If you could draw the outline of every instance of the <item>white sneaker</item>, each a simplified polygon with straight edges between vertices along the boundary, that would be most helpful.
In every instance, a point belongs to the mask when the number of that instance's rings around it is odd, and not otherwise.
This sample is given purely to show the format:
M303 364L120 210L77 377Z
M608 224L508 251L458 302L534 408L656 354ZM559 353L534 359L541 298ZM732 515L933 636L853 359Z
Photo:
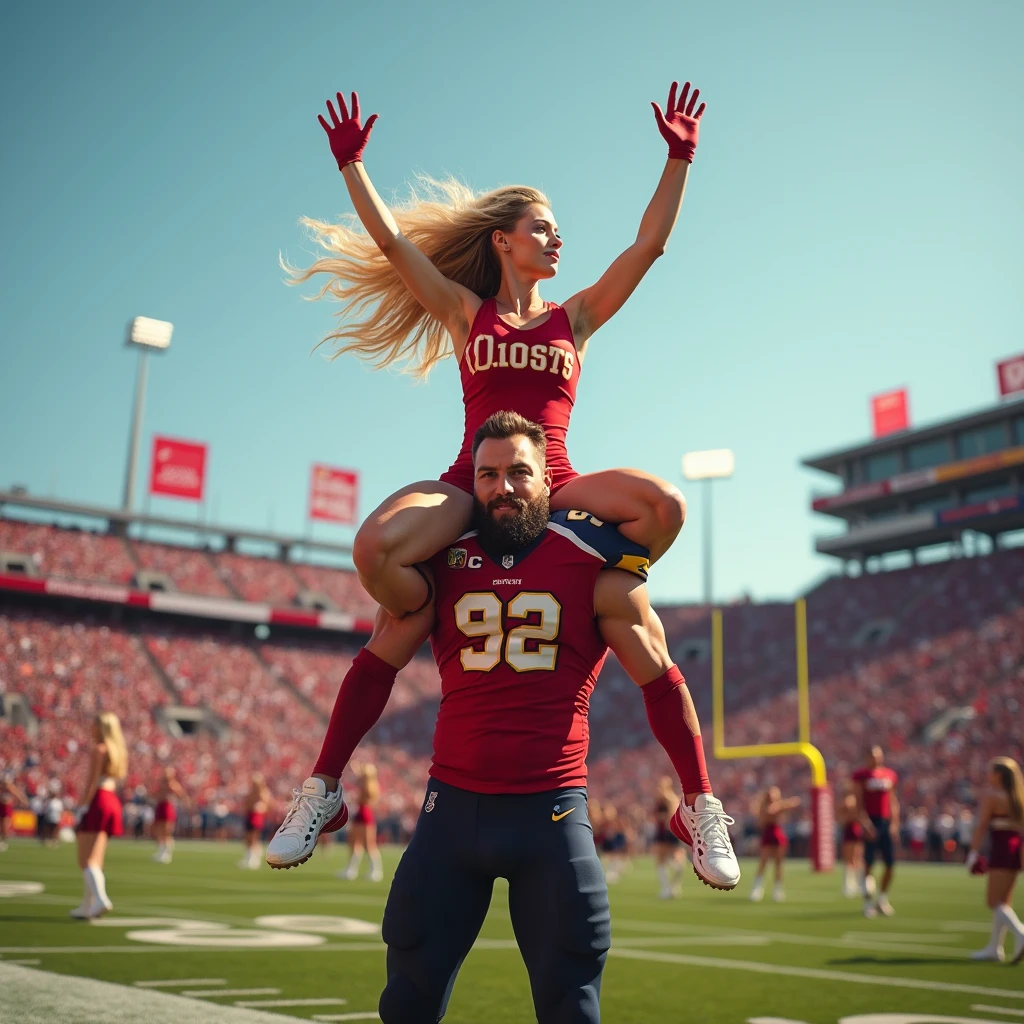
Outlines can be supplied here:
M877 917L878 911L874 903L869 900L865 900L863 911L863 914L865 918L871 919Z
M83 900L83 903L69 912L69 917L80 920L86 920L91 917L89 904Z
M662 888L659 893L659 899L663 900L667 900L672 899L674 895L672 891L668 888Z
M113 910L113 903L107 898L98 903L90 904L87 910L87 915L89 919L96 919L101 917Z
M344 802L340 782L336 791L328 794L324 782L316 778L309 778L304 782L301 790L293 790L293 802L282 824L267 846L265 859L271 868L288 868L302 864L313 854L320 833L334 831L344 826L348 819L348 810Z
M877 904L877 908L880 913L886 917L892 917L895 913L894 909L888 900L886 895L883 893L878 897Z
M785 894L783 888L780 886L775 886L773 890L773 894L772 898L774 902L783 902L785 899Z
M726 826L736 823L724 811L721 802L710 794L701 794L696 800L692 811L683 800L670 821L670 829L678 838L691 847L694 873L708 886L722 890L730 890L736 887L740 879L740 870Z
M371 882L379 883L379 882L383 881L383 877L384 877L382 869L373 869L369 877Z
M1005 958L1004 950L1000 947L994 949L987 945L985 948L975 951L970 954L970 959L974 961L981 961L1002 962Z
M763 899L764 893L764 887L760 884L755 884L750 893L749 899L753 902L759 902Z

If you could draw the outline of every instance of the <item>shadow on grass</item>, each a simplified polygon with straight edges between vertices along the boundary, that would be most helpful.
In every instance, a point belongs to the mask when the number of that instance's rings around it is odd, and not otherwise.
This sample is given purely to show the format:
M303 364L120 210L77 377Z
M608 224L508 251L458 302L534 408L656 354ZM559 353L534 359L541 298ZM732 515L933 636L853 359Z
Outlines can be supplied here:
M937 964L969 966L972 962L964 958L928 957L914 957L908 956L900 957L859 956L840 959L834 959L826 961L830 966L845 965L871 964L878 965L897 965L901 966L912 965Z

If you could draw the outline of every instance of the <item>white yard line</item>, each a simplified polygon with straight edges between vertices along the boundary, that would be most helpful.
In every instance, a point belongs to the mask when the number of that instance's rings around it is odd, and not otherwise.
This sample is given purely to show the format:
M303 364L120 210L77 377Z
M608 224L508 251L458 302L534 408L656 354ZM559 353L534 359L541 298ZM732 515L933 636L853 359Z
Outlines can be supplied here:
M265 995L280 995L280 988L265 987L263 988L212 989L198 990L179 993L190 998L229 997Z
M37 966L41 963L41 959L18 959L14 960L10 960L4 961L7 963L18 966Z
M226 984L226 979L206 978L199 979L174 979L137 981L133 983L135 987L152 989L197 986L222 985Z
M246 1008L274 1008L343 1005L347 1003L347 999L326 997L322 998L290 999L241 1001L236 1002L235 1006Z
M1014 1008L984 1004L971 1004L971 1010L977 1011L1006 1014L1017 1016L1024 1017L1024 1010Z
M613 946L608 955L627 959L646 960L674 964L742 971L746 972L796 977L827 981L842 981L857 984L934 991L955 992L1014 999L1024 999L1024 990L1010 990L955 983L891 976L884 976L781 965L757 962L618 948Z

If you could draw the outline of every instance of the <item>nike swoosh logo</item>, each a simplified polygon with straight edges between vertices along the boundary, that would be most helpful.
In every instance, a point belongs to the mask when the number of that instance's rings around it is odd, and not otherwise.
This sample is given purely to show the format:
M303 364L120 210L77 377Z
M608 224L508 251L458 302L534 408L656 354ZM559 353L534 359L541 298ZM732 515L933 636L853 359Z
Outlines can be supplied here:
M562 819L573 812L576 809L575 806L559 814L552 813L551 820L556 822Z

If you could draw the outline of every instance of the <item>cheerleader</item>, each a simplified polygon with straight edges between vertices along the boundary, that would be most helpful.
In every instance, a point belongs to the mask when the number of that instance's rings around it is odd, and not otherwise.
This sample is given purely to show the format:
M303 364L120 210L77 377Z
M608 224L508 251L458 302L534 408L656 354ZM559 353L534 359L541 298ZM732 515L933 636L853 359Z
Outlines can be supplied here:
M174 829L177 816L174 799L187 800L185 791L176 777L176 768L167 765L164 769L158 790L154 813L153 836L157 843L157 850L152 859L157 863L168 864L172 863L172 854L174 843Z
M675 792L671 777L665 776L660 779L654 806L654 832L652 847L660 889L659 897L664 900L681 896L681 881L686 862L685 852L681 842L670 830L669 823L679 804L680 798Z
M351 858L346 868L336 876L350 881L357 879L364 848L368 855L371 867L370 880L376 882L383 881L382 859L376 841L376 822L373 807L379 801L380 791L377 769L370 763L360 766L354 766L357 776L357 809L349 823L347 835Z
M859 820L856 794L850 789L844 796L837 810L837 819L842 828L841 854L845 868L843 895L848 898L854 898L860 895L863 886L864 864L864 837L863 828Z
M127 776L127 749L118 716L111 712L101 712L94 720L88 780L84 790L86 810L80 821L77 831L78 864L83 873L85 889L82 903L69 914L76 919L98 918L114 908L107 895L103 868L108 838L123 835L122 805L116 791L118 782Z
M990 764L988 780L989 790L982 800L966 865L971 874L987 873L986 901L993 918L991 937L987 946L971 955L973 960L1004 961L1003 940L1008 929L1013 933L1015 941L1012 963L1019 964L1024 958L1024 928L1012 905L1014 887L1022 867L1022 831L1024 827L1024 778L1018 764L1009 757L997 757ZM978 854L987 829L989 833L990 850L987 862Z
M245 853L243 857L238 863L239 868L251 870L258 869L261 863L262 853L261 839L270 797L269 790L261 773L254 773L251 778L250 788L246 796L244 805L245 821L245 833L244 837Z
M763 898L764 892L763 876L769 859L774 863L774 877L773 900L780 903L785 897L782 883L783 877L783 862L788 845L788 841L780 822L781 816L787 811L798 807L802 801L797 797L783 799L779 787L773 786L764 791L757 804L758 819L761 830L761 846L759 863L750 897L751 901L758 902Z

